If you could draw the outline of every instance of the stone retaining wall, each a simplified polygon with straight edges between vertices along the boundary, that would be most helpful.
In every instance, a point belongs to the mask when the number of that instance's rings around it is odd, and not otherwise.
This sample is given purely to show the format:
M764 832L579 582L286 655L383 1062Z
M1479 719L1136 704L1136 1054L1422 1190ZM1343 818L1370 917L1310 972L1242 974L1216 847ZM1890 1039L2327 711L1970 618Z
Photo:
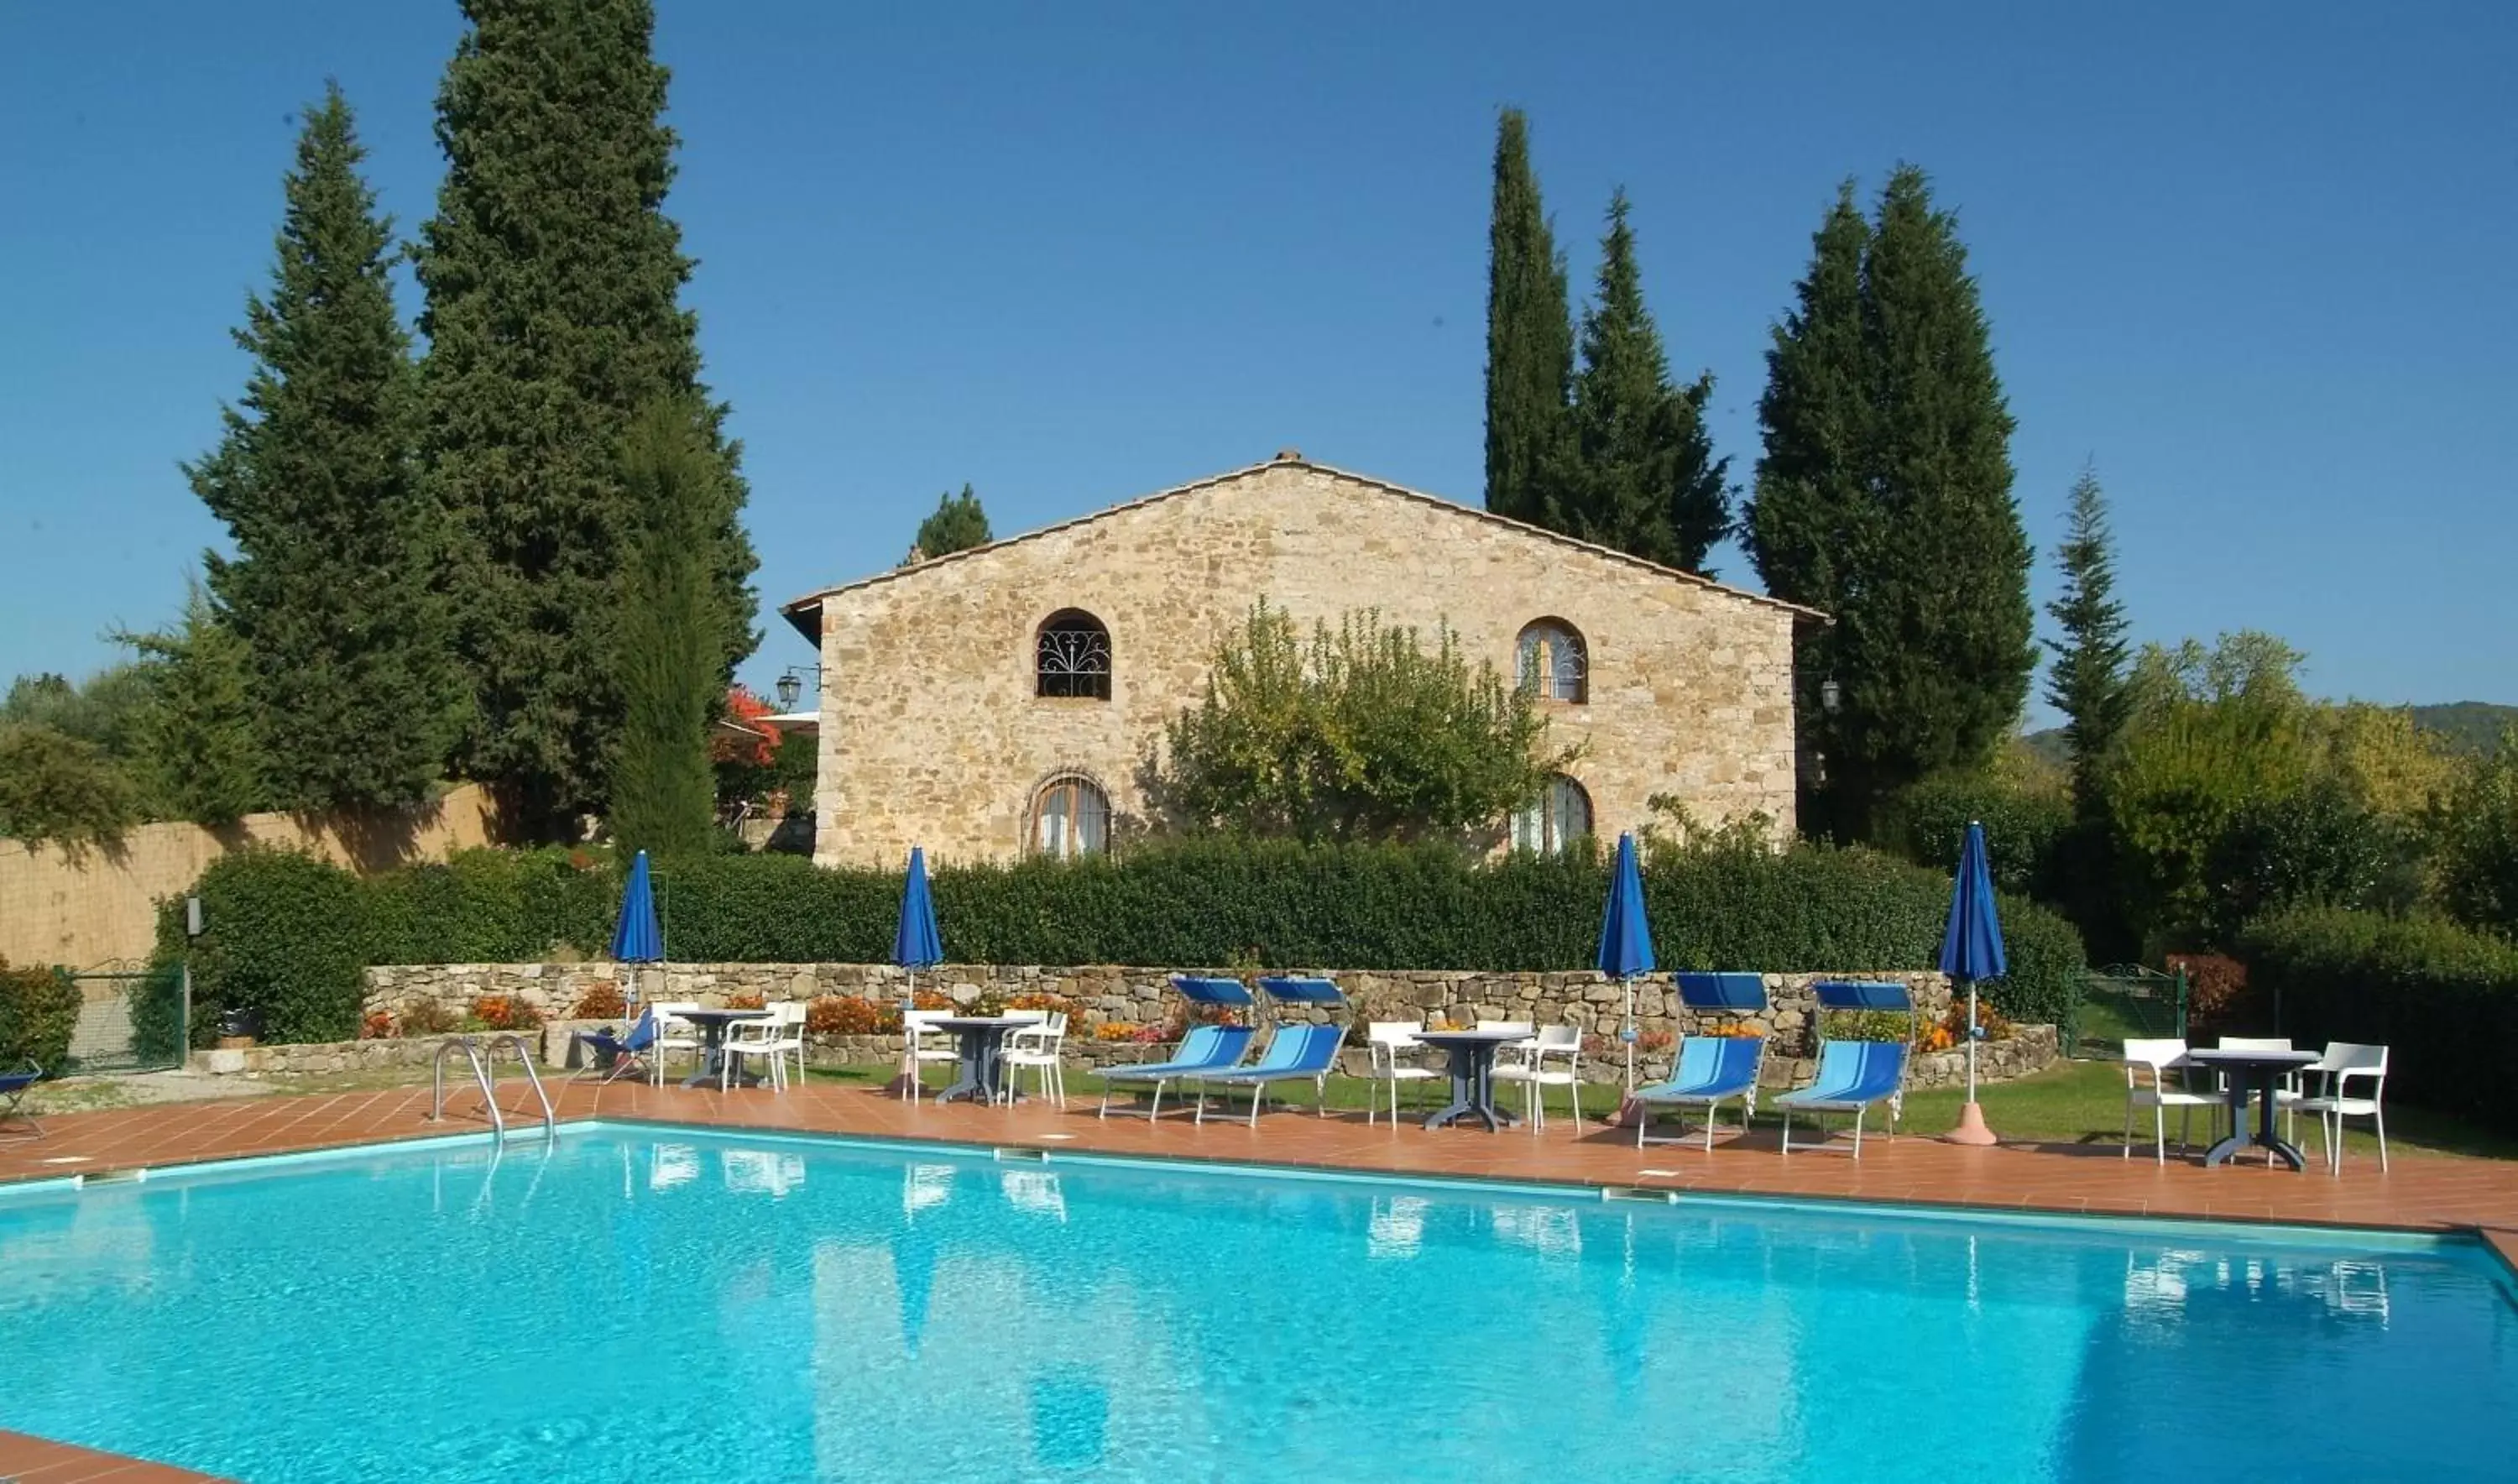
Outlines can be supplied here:
M1467 971L1315 971L1328 974L1351 997L1355 1021L1443 1019L1454 1025L1498 1018L1578 1026L1595 1034L1584 1060L1586 1075L1601 1082L1623 1077L1622 986L1594 972L1500 973ZM985 990L1058 995L1076 1007L1066 1051L1079 1066L1103 1066L1144 1060L1150 1047L1141 1041L1097 1039L1093 1027L1113 1023L1169 1027L1180 1008L1165 971L1108 966L1068 967L947 965L920 974L918 983L968 1003ZM580 964L393 966L369 969L365 1010L400 1015L429 1001L458 1015L483 996L503 996L529 1004L553 1021L566 1019L589 987L620 987L631 970L598 961ZM851 994L895 1004L908 987L904 972L890 965L834 964L680 964L635 971L643 997L718 1004L737 994L782 1000ZM1926 1026L1939 1023L1951 1004L1948 982L1936 973L1838 972L1765 976L1771 1010L1757 1026L1776 1038L1765 1080L1780 1087L1808 1079L1814 1047L1812 983L1829 979L1886 980L1907 983ZM1668 1073L1674 1037L1715 1028L1715 1020L1681 1010L1668 976L1637 985L1638 1069L1650 1077ZM1992 1080L2041 1069L2059 1055L2054 1027L2030 1026L2009 1040L1986 1043L1979 1057L1979 1076ZM897 1034L816 1038L820 1056L835 1062L883 1063L898 1057ZM1924 1088L1965 1078L1963 1050L1919 1056L1909 1085ZM1349 1053L1353 1071L1365 1070L1361 1048Z

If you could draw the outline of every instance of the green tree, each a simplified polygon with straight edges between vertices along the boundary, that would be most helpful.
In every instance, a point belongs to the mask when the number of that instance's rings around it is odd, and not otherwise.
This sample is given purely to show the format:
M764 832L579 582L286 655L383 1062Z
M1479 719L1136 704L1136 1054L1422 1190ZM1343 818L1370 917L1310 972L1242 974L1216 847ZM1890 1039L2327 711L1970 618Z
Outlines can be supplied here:
M2442 904L2460 922L2518 940L2518 728L2505 732L2496 752L2477 763L2450 796L2438 818L2437 865Z
M2064 715L2063 731L2072 756L2072 790L2076 809L2086 818L2104 812L2104 768L2130 713L2128 623L2122 604L2114 598L2113 547L2104 495L2093 469L2085 468L2071 490L2067 536L2057 551L2063 590L2047 608L2064 636L2048 644L2055 654L2045 696Z
M1814 236L1812 261L1796 288L1797 302L1773 330L1758 412L1764 445L1742 524L1745 544L1769 591L1834 615L1849 608L1880 557L1882 514L1872 498L1867 471L1873 410L1863 321L1862 271L1871 232L1847 181ZM1829 834L1827 774L1845 752L1848 715L1822 703L1826 684L1845 671L1844 635L1836 624L1796 625L1796 714L1805 752L1816 754L1820 769L1802 769L1799 814L1804 831Z
M431 488L452 518L448 586L460 595L458 643L473 690L473 719L460 752L468 773L499 785L523 827L559 835L606 797L614 731L624 714L613 598L636 520L618 458L632 412L658 397L693 399L718 497L702 546L716 599L714 650L728 671L757 643L749 578L757 563L742 525L738 448L722 436L723 408L705 397L694 317L677 302L692 266L662 205L673 174L674 133L659 122L669 73L652 60L650 0L466 0L469 24L439 91L437 136L449 167L417 256L425 295L421 446Z
M234 537L236 557L206 556L206 585L248 656L250 697L270 792L281 805L300 808L418 804L444 770L460 724L461 680L454 666L444 605L432 583L439 523L419 488L412 456L413 373L389 277L400 248L358 168L365 154L340 89L334 84L307 117L284 187L285 208L268 295L251 297L236 342L256 359L239 409L226 409L220 447L186 469L195 491Z
M64 677L50 673L19 677L0 703L0 721L48 726L95 746L119 764L130 764L140 754L139 722L150 701L149 679L142 666L128 662L110 666L75 685Z
M228 627L199 586L194 587L181 621L168 630L118 636L140 653L150 683L150 701L139 720L140 770L150 811L210 825L230 824L247 812L270 807L272 799L250 695L249 654L243 641Z
M2032 553L2012 496L2007 442L2012 425L1991 358L1988 329L1951 215L1933 208L1924 173L1906 165L1891 175L1867 231L1854 218L1848 187L1822 225L1797 310L1778 327L1760 415L1767 446L1747 526L1752 554L1771 592L1830 611L1836 624L1814 654L1803 696L1827 677L1839 681L1840 710L1803 707L1804 735L1823 760L1811 822L1859 839L1881 801L1935 770L1980 768L2019 717L2035 660L2026 581Z
M1506 684L1491 665L1471 665L1447 628L1427 650L1414 630L1387 628L1374 613L1349 614L1334 632L1320 624L1306 646L1289 616L1261 602L1240 633L1218 650L1204 699L1167 724L1162 754L1148 764L1148 795L1164 820L1176 827L1305 840L1436 840L1491 844L1508 812L1529 803L1573 754L1546 749L1546 722L1531 693Z
M1585 314L1581 341L1583 368L1574 378L1570 444L1561 474L1549 480L1545 523L1558 530L1669 566L1701 572L1707 554L1730 528L1727 459L1715 458L1702 419L1715 383L1709 373L1683 388L1672 388L1662 339L1643 300L1627 197L1621 190L1612 199L1594 302Z
M936 509L922 521L913 544L919 556L930 559L989 544L994 539L985 513L971 485L966 482L959 495L941 495Z
M687 404L661 400L641 411L629 429L622 463L638 517L619 600L623 615L617 630L624 711L609 816L613 839L625 850L646 849L658 856L692 853L707 848L713 839L715 785L707 729L727 685L708 535L718 527L724 488L699 417Z
M1573 371L1574 343L1565 264L1555 245L1529 157L1527 124L1521 109L1505 109L1498 119L1491 213L1486 392L1486 505L1496 513L1535 522L1543 515L1543 478L1559 459L1567 434L1567 403Z
M0 835L33 844L53 842L74 851L114 844L138 816L138 804L130 777L95 744L48 724L0 720Z

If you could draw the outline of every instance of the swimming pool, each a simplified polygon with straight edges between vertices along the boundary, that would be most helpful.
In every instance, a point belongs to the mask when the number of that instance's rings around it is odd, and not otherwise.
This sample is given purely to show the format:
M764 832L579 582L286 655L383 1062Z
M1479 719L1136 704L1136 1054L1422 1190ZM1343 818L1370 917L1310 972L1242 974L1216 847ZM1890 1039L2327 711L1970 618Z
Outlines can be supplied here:
M391 1149L0 1200L0 1426L273 1484L309 1480L1526 1478L1794 1480L2510 1477L2518 1394L2518 1298L2491 1254L2459 1243L2119 1223L1993 1221L1749 1202L1632 1205L1580 1193L1204 1171L1074 1157L1002 1163L986 1154L602 1125L541 1142Z

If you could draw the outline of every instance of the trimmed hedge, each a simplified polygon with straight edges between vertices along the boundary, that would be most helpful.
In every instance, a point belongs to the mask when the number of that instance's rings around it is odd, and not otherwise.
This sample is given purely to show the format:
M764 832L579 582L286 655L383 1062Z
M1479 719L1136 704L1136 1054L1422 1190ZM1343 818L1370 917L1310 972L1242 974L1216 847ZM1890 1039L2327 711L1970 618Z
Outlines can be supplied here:
M76 982L62 969L44 966L10 968L0 960L0 1072L20 1070L30 1058L49 1075L60 1075L67 1069L68 1051L81 1008L82 994Z
M972 866L938 871L933 887L948 956L971 963L1320 966L1356 969L1569 970L1591 966L1608 865L1589 854L1472 864L1447 849L1203 841L1137 851L1117 859ZM333 1039L354 1035L364 964L533 961L561 952L601 952L618 902L618 876L607 861L581 853L482 851L364 880L306 858L246 851L215 861L199 883L208 925L195 965L196 1025L226 1005L261 1005L270 1038ZM1646 896L1663 967L1774 971L1924 969L1935 961L1950 891L1948 876L1867 851L1802 847L1779 854L1741 849L1660 852L1646 870ZM902 882L893 871L822 869L792 855L723 855L659 864L659 908L672 955L693 962L880 962L889 958ZM2011 1019L2073 1026L2084 966L2079 936L2053 912L2010 896L2001 902L2014 974L1989 996ZM181 950L173 906L161 917L160 953Z
M2263 1004L2279 995L2280 1030L2309 1046L2331 1040L2388 1045L2391 1053L2386 1096L2439 1109L2518 1132L2518 1109L2507 1099L2508 1058L2518 1043L2518 945L2440 920L2327 908L2303 908L2268 915L2249 925L2239 944L2249 972L2249 994Z

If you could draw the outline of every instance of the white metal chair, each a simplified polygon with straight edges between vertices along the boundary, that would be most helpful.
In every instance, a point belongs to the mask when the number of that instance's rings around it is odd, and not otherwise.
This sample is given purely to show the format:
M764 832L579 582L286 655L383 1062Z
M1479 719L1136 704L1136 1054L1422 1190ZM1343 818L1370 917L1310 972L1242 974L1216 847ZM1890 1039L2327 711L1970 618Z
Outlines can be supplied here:
M2319 1095L2301 1098L2291 1105L2295 1112L2315 1113L2320 1118L2321 1140L2330 1172L2339 1176L2343 1151L2343 1119L2348 1116L2371 1116L2377 1133L2382 1173L2389 1169L2382 1110L2383 1087L2388 1064L2388 1047L2356 1043L2332 1043L2315 1070L2328 1076L2327 1089ZM2351 1095L2350 1084L2354 1078L2366 1079L2369 1084L2366 1097Z
M1579 1088L1579 1066L1583 1037L1581 1026L1556 1025L1539 1027L1532 1041L1522 1048L1522 1055L1507 1063L1499 1059L1494 1074L1497 1081L1522 1084L1525 1089L1526 1114L1534 1135L1544 1129L1544 1088L1560 1085L1568 1089L1578 1129L1582 1121ZM1562 1067L1549 1065L1561 1059Z
M910 1075L905 1093L913 1101L918 1101L923 1089L919 1072L930 1063L958 1064L959 1052L955 1038L949 1033L935 1028L935 1023L959 1014L954 1010L910 1010L903 1013L902 1027L905 1044L905 1058ZM930 1037L941 1037L940 1042Z
M1398 1118L1400 1083L1440 1079L1445 1075L1443 1071L1399 1060L1402 1054L1423 1049L1416 1035L1423 1026L1411 1022L1375 1022L1368 1025L1366 1044L1371 1080L1388 1082L1388 1109L1394 1127ZM1374 1122L1380 1098L1377 1092L1368 1098L1368 1124Z
M1063 1043L1069 1022L1065 1012L1046 1012L1037 1024L1008 1032L1000 1061L1009 1101L1017 1087L1017 1074L1025 1068L1034 1070L1038 1094L1050 1098L1062 1110L1065 1105L1063 1063Z
M695 1061L705 1043L694 1026L682 1016L699 1008L695 1001L655 1001L649 1005L658 1018L658 1037L650 1049L647 1061L654 1084L661 1087L665 1079L665 1065L669 1054L679 1052L686 1061Z
M788 1085L784 1064L791 1053L796 1061L799 1081L803 1076L803 1024L804 1006L791 1002L766 1005L766 1019L738 1021L730 1026L720 1066L720 1091L728 1089L745 1057L760 1057L765 1064L772 1090L783 1092Z
M2191 1113L2198 1107L2208 1111L2224 1106L2221 1095L2191 1091L2179 1079L2173 1083L2170 1074L2180 1069L2189 1048L2182 1039L2128 1039L2122 1044L2126 1085L2125 1158L2130 1157L2136 1109L2148 1106L2154 1113L2155 1162L2164 1163L2165 1137L2164 1113L2167 1107L2181 1108L2181 1148L2191 1144Z

